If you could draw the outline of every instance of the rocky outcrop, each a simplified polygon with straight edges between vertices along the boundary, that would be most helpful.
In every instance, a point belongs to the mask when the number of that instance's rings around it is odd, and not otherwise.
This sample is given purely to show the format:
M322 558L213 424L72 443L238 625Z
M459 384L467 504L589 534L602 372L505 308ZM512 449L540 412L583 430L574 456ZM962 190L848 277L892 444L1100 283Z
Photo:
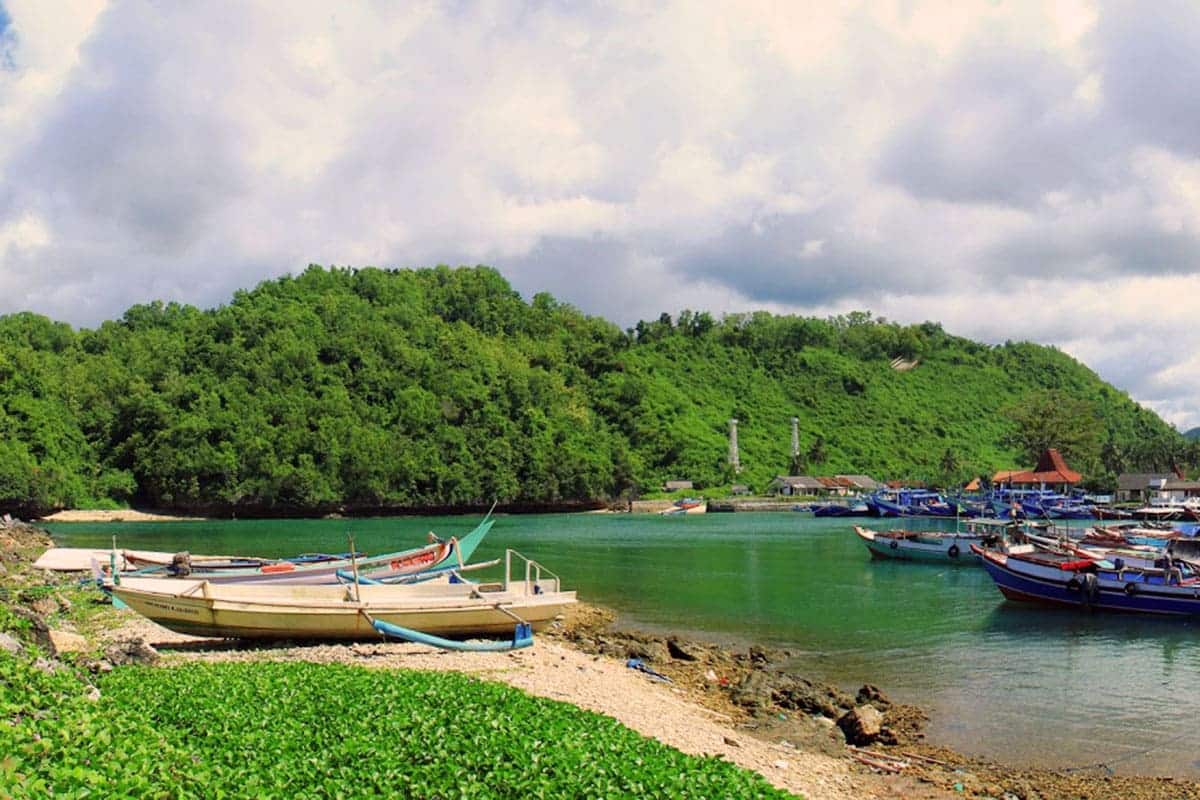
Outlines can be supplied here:
M47 630L48 647L50 654L57 658L67 654L75 654L86 653L91 647L89 641L84 637L74 632L56 629Z
M759 729L789 718L825 723L814 728L818 732L839 729L849 742L872 741L889 744L915 741L922 737L921 728L926 719L919 709L890 701L878 687L866 683L854 696L834 686L810 679L789 671L789 653L756 646L741 651L715 644L613 628L614 617L606 610L586 606L574 611L555 635L566 639L583 651L621 658L639 659L668 677L678 686L693 689L700 701L727 713L747 715Z
M879 739L883 728L883 714L871 704L856 707L840 717L837 721L838 726L843 732L849 744L863 746L874 742Z
M105 658L111 665L120 665L133 664L152 665L157 663L160 658L158 651L139 637L116 642L105 650Z

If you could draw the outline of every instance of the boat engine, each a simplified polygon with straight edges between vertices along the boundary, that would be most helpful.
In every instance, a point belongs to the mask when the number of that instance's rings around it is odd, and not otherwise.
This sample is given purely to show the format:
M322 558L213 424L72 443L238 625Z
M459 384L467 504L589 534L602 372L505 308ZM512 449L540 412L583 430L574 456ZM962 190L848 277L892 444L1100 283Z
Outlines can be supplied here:
M167 569L168 573L176 577L185 577L191 574L192 570L191 568L190 553L186 550L173 555L171 562Z

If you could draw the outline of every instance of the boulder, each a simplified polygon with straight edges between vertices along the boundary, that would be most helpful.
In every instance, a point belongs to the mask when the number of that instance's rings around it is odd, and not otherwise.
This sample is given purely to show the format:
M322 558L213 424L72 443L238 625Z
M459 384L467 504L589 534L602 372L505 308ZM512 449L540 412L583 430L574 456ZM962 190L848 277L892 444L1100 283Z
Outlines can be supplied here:
M759 710L767 708L771 704L772 690L765 673L757 670L746 675L730 693L730 699L736 704L750 710Z
M837 720L838 724L846 738L847 743L860 746L872 743L878 738L882 729L883 715L879 710L868 704L854 708Z
M42 617L47 618L58 612L59 608L58 602L53 597L41 597L31 602L29 605L31 609Z
M86 638L76 633L62 630L50 629L47 633L51 655L57 657L70 653L83 653L90 650L90 644Z
M870 684L865 684L859 690L855 698L856 705L863 705L870 704L881 710L886 710L891 706L891 702L878 687Z
M120 641L112 645L105 650L105 658L114 665L135 664L154 665L160 658L158 651L139 637Z
M15 655L21 653L24 648L20 641L6 633L0 632L0 649Z
M845 711L855 706L853 699L843 692L831 686L815 684L806 679L789 676L784 676L774 688L773 699L775 703L786 710L801 711L807 714L818 714L834 719L841 717Z
M673 637L667 639L666 644L667 650L671 658L679 660L690 661L696 661L700 659L699 649L692 643L681 641Z
M639 659L650 662L662 664L669 660L669 650L663 642L650 640L644 642L630 641L626 649L626 657Z

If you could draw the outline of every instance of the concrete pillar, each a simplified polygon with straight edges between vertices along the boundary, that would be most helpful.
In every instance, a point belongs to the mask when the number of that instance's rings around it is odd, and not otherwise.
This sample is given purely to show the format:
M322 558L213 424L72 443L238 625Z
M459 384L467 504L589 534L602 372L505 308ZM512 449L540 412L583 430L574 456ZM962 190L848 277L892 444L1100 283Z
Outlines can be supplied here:
M739 473L741 468L740 464L737 434L737 428L738 420L732 417L729 421L729 462L735 474Z

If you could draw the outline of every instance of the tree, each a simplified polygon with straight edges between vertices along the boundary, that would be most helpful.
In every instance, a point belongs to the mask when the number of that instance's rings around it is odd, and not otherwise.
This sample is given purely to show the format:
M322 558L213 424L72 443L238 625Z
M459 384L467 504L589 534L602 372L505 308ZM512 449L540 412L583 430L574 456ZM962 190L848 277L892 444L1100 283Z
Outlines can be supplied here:
M809 447L807 455L807 459L810 463L815 465L825 462L827 455L825 447L825 442L822 436L817 436Z
M1095 472L1100 464L1102 423L1095 404L1088 400L1056 389L1032 392L1004 409L1004 414L1015 424L1007 438L1009 444L1017 448L1029 462L1035 462L1042 452L1050 448L1057 448L1064 458L1083 472Z

